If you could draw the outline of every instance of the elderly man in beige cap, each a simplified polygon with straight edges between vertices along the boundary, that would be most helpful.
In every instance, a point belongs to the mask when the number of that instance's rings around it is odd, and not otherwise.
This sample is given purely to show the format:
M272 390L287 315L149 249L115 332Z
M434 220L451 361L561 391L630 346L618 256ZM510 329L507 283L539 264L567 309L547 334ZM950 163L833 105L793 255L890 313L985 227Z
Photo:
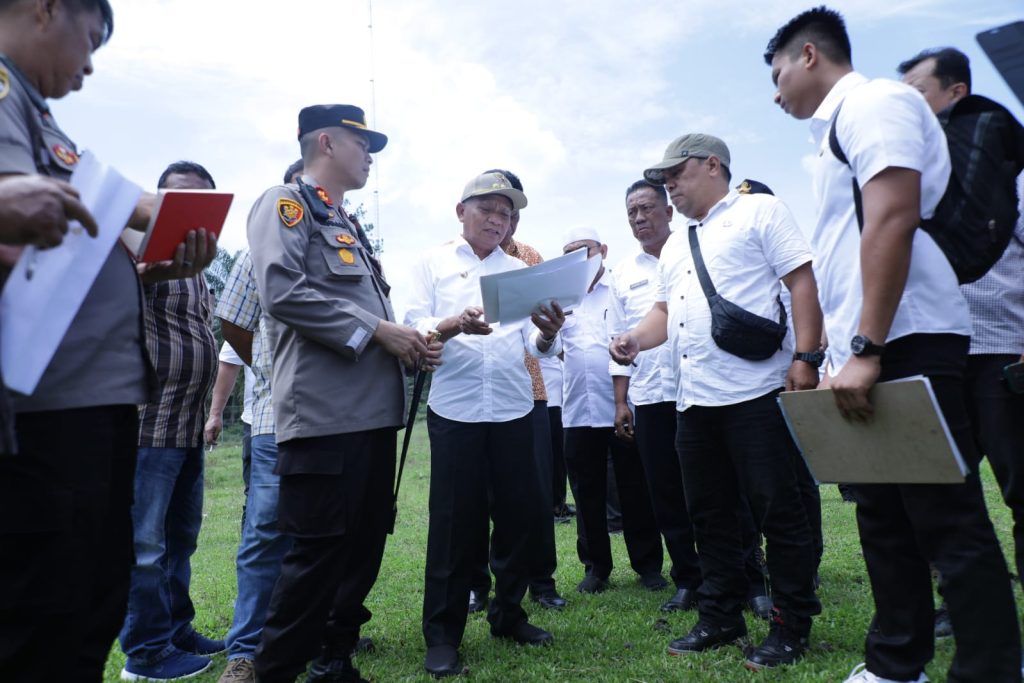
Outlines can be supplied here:
M730 191L730 152L723 141L707 134L688 134L670 143L662 162L644 171L647 181L664 184L677 211L688 219L688 226L673 233L662 249L654 307L635 328L614 339L609 348L615 361L629 364L639 352L668 341L677 378L677 447L704 580L698 591L699 620L687 635L670 643L669 654L691 654L732 643L747 633L741 612L746 590L737 513L741 493L747 497L757 525L767 539L767 559L775 607L769 637L747 655L746 667L756 670L795 662L806 652L812 617L821 611L813 586L815 558L811 532L798 487L796 471L799 456L776 401L779 391L815 388L822 357L819 348L822 322L808 246L786 206L773 196ZM791 292L796 354L783 343L788 331L780 296L780 279Z
M455 209L462 226L461 237L426 252L412 271L413 289L405 321L425 334L435 331L446 344L441 366L433 379L428 400L428 428L431 450L431 474L423 626L427 650L424 668L435 677L457 675L463 670L458 653L467 620L470 584L478 558L487 555L489 515L494 524L489 563L495 578L495 597L487 611L492 635L522 644L541 645L551 642L551 633L530 624L521 605L534 564L530 557L531 537L552 521L545 507L532 458L533 434L530 413L534 406L531 380L523 361L523 349L536 356L552 356L562 351L559 332L565 316L557 305L541 306L531 319L492 327L484 316L479 278L528 266L499 248L510 227L513 212L525 207L528 199L500 172L487 172L468 182Z

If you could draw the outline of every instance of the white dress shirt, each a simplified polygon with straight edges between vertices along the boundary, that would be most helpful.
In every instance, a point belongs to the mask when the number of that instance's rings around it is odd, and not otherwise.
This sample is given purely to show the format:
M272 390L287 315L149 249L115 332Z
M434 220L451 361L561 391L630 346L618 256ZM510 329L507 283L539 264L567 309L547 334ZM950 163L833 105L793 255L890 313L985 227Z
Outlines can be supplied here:
M562 351L558 337L547 351L542 353L536 347L541 332L527 319L519 323L494 325L490 335L459 334L445 342L441 366L434 372L427 404L435 413L450 420L473 423L509 421L526 415L534 406L531 378L523 362L523 350L539 357L555 355ZM484 259L477 257L467 242L461 237L430 250L417 262L412 271L412 292L404 322L425 334L435 329L443 318L460 315L469 306L482 306L481 276L527 267L522 261L506 254L499 246Z
M769 359L757 361L743 359L719 348L712 338L710 309L691 257L687 231L695 224L704 262L717 292L726 299L752 313L771 320L779 320L780 279L812 259L810 249L786 205L775 197L764 194L742 195L732 191L711 208L702 222L690 220L687 228L674 232L663 248L658 267L658 290L655 300L667 302L668 311L668 340L677 380L676 402L679 412L691 406L712 406L731 405L759 397L784 385L792 354L786 344Z
M656 299L658 276L658 258L640 250L617 264L612 272L610 297L611 303L608 315L608 333L612 338L634 328L651 311ZM676 381L670 345L666 343L654 349L642 352L635 359L636 367L629 365L624 366L609 360L608 366L610 375L630 377L628 399L634 405L647 405L676 400Z
M819 151L813 168L813 184L819 219L810 239L816 256L815 269L834 375L851 358L850 341L858 330L863 300L860 254L860 230L856 219L851 182L855 175L860 188L883 170L892 167L908 168L921 172L921 216L930 218L947 185L951 169L946 139L938 121L919 92L904 84L885 79L870 80L853 71L838 81L813 115L810 126ZM887 339L872 341L882 343L915 333L939 333L972 334L969 308L960 292L953 268L929 234L919 229L914 234L908 279ZM853 169L838 160L829 148L828 132L838 105L843 104L836 123L838 140Z
M607 269L594 287L566 319L561 331L564 354L562 423L564 427L613 427L615 407L611 377L608 371L608 345L610 340L607 325L610 303L610 273Z
M562 361L556 356L539 358L539 363L544 381L547 398L547 404L549 408L562 406L562 396L563 382Z
M220 362L242 367L244 375L243 388L243 410L240 416L240 420L246 424L251 426L253 414L253 389L255 378L253 373L249 366L245 365L234 349L227 341L222 343L218 358Z

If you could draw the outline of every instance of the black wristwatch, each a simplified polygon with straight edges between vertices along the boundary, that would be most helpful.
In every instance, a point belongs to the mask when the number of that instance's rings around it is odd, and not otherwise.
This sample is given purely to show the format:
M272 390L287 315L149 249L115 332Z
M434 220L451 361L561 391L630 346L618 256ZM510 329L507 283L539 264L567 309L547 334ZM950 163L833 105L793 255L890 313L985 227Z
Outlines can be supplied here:
M820 368L824 362L825 358L825 352L818 350L820 351L806 352L797 352L793 354L793 360L806 362L816 368Z
M871 356L881 356L886 346L873 343L871 339L863 335L858 334L851 339L850 346L853 355L860 357Z

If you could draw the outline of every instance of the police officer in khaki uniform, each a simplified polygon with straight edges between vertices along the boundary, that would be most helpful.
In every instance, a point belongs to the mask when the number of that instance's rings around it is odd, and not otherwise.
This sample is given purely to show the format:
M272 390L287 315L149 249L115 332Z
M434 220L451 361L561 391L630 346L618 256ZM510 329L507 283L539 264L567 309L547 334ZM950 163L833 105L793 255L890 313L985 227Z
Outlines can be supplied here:
M7 626L0 641L0 681L100 681L109 649L124 619L132 557L131 504L138 432L137 404L146 400L147 364L142 336L139 277L128 253L118 245L112 249L33 394L12 396L17 455L10 454L15 444L4 444L0 464L0 624ZM108 0L7 0L0 3L0 177L8 190L11 176L23 176L22 190L41 193L60 192L50 206L68 212L67 187L56 182L32 191L30 184L41 184L37 175L67 181L78 162L77 148L57 125L47 103L82 87L85 77L92 73L91 54L108 39L114 24ZM147 273L166 278L196 275L210 262L216 243L194 234L175 259ZM130 226L145 228L153 196L147 195L136 211ZM0 286L19 253L5 246L0 253ZM22 204L26 230L40 194ZM56 217L57 231L65 231L64 215ZM30 239L38 245L53 245L54 239Z
M349 105L318 105L304 108L299 115L299 138L306 173L295 183L269 189L256 203L249 216L248 233L257 288L266 318L266 332L273 355L272 397L275 415L280 483L279 518L282 530L295 541L283 562L255 659L257 680L264 683L292 682L316 655L309 681L362 681L349 659L361 626L372 616L361 604L376 580L391 519L397 429L404 420L405 387L402 366L439 365L442 346L410 328L396 324L383 274L361 227L341 210L344 193L365 186L373 154L386 146L386 135L367 129L362 109Z

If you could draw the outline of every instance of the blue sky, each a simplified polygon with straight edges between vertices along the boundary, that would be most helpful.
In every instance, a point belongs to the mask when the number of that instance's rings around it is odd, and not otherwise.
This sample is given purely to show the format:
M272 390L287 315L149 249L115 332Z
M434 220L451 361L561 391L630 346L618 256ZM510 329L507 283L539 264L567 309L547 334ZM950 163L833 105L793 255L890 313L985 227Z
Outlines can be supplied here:
M366 188L348 197L364 204L385 242L384 265L400 310L409 265L423 249L459 235L454 209L465 181L485 168L507 167L521 176L529 199L517 236L549 257L561 252L563 230L574 225L593 224L608 244L611 265L635 247L625 219L623 192L676 136L688 132L715 133L730 145L733 175L766 181L790 206L804 229L814 221L805 159L811 152L807 125L785 116L773 103L770 73L760 54L778 25L812 4L785 0L752 3L723 0L646 1L578 0L481 3L450 0L377 0L373 5L372 44L367 0L304 0L292 4L266 0L116 0L113 39L94 56L95 73L81 90L54 104L56 119L74 140L149 189L167 163L185 157L209 168L219 187L237 193L221 244L232 251L245 245L245 218L252 203L299 156L295 137L297 110L310 103L358 103L390 139ZM1024 17L1020 0L864 0L831 3L847 17L856 69L871 77L892 77L897 63L926 47L951 44L969 53L976 91L1005 103L1023 120L1024 111L974 41L976 32Z

